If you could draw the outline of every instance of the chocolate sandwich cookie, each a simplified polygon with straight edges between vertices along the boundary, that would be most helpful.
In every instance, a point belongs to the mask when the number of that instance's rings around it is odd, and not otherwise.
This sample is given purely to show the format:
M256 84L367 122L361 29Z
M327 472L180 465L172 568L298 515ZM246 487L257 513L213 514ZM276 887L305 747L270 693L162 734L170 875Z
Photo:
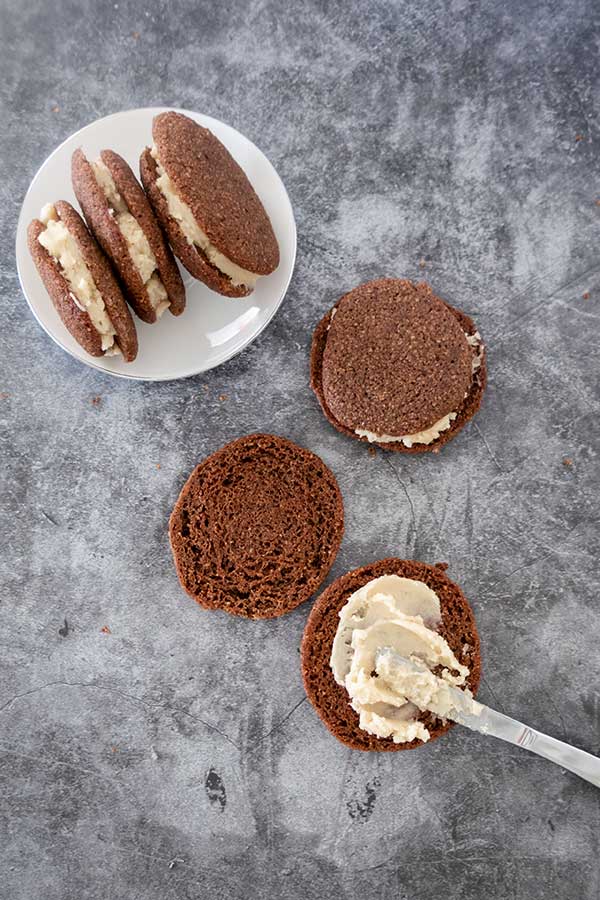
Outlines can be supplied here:
M39 274L64 325L79 344L94 357L122 354L125 361L130 362L136 358L138 347L136 330L131 314L113 274L109 263L77 212L65 200L44 206L39 219L32 220L28 229L28 247Z
M183 588L202 606L253 619L279 617L307 600L323 581L337 554L344 530L342 498L334 475L316 455L283 438L264 434L251 434L227 445L196 466L183 488L170 518L170 541L178 576Z
M304 685L309 699L327 728L344 744L358 750L395 751L415 748L448 732L453 723L414 704L422 701L432 706L432 694L422 696L422 678L443 686L447 683L461 688L468 699L477 692L481 673L480 643L472 611L460 588L445 575L446 564L431 565L391 558L361 567L337 579L316 600L306 624L301 647L301 662ZM411 658L420 668L416 685L405 682L399 691L394 667L399 661L395 653Z
M96 162L89 162L80 148L72 155L72 181L74 190L89 227L118 272L127 299L139 318L148 323L155 323L167 309L174 315L180 315L185 307L185 290L176 262L159 226L146 196L129 166L121 156L110 150L103 150Z
M159 220L177 256L191 274L217 292L230 297L243 297L252 292L258 278L274 271L279 263L279 249L268 215L244 172L213 133L182 114L167 112L156 116L153 122L153 146L142 153L140 167L142 182Z
M314 332L311 353L311 385L328 420L340 431L354 438L404 453L435 452L455 435L479 409L486 382L486 355L481 337L470 317L435 296L427 284L395 279L382 279L361 285L343 296L321 321Z

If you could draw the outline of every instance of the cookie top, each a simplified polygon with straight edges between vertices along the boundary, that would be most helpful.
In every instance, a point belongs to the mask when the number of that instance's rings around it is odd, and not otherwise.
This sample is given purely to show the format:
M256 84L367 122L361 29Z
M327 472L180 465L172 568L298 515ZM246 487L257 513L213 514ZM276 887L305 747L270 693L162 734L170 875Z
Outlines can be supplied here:
M184 486L170 517L170 542L179 579L185 590L202 606L250 618L269 618L282 615L307 600L323 581L335 558L343 535L343 502L335 477L318 456L284 438L265 434L251 434L226 445L196 467Z
M76 241L84 261L101 296L115 332L115 340L126 362L133 361L137 355L138 345L136 329L130 312L109 263L76 210L67 201L58 201L53 205L59 219ZM54 305L68 331L90 355L98 357L104 355L99 333L94 327L88 313L78 305L68 282L62 273L60 265L40 243L39 238L46 228L45 224L38 219L33 219L28 229L28 246L35 264Z
M181 198L190 208L194 217L213 245L230 260L242 268L259 275L266 275L273 271L279 263L279 250L269 217L246 175L224 146L212 132L180 113L166 112L156 116L153 122L153 137L161 164L174 184Z
M475 694L479 685L481 670L480 643L472 610L461 589L445 575L446 564L429 565L424 563L390 558L361 567L337 579L317 599L308 618L301 644L301 661L304 684L309 699L327 728L342 742L355 750L396 751L415 748L423 744L420 740L397 744L390 738L380 738L360 728L358 714L352 709L346 688L335 681L330 665L331 652L339 621L339 613L352 593L375 578L385 575L395 574L401 577L422 581L436 593L440 601L441 621L439 633L447 642L460 663L470 669L465 685ZM444 722L426 711L417 717L429 729L430 741L447 732L453 725L451 721Z
M381 436L403 436L422 432L452 413L445 429L430 443L370 440L390 450L407 453L436 452L466 424L479 408L486 383L485 349L473 322L467 315L445 303L434 295L428 285L397 279L383 279L362 285L345 295L323 318L313 333L311 356L311 385L328 420L340 431L356 439L367 441L369 437L357 434L357 429Z
M471 351L460 325L441 300L433 295L429 287L397 279L383 279L359 286L344 296L336 306L336 313L331 322L324 353L322 381L325 400L336 419L348 427L366 429L379 434L404 435L422 431L450 412L458 410L471 383Z
M215 266L199 248L188 242L179 224L170 214L167 201L156 183L158 175L157 164L147 147L142 153L140 159L140 175L144 189L151 203L155 213L176 255L193 277L200 280L213 290L227 297L245 297L252 291L244 284L233 284L232 280Z

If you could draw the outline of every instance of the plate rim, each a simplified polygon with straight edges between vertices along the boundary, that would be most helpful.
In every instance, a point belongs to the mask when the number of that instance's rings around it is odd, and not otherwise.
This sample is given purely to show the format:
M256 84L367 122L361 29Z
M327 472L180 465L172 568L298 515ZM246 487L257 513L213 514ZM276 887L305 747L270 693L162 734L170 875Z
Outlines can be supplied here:
M47 336L73 359L107 376L148 383L184 380L211 370L225 364L237 356L258 338L272 321L286 296L294 273L297 253L297 228L292 204L286 187L279 173L267 155L252 141L231 125L207 114L177 107L148 106L131 108L115 112L91 121L63 139L45 159L37 169L24 194L18 218L15 239L15 261L20 288L30 310L38 324ZM223 359L182 374L149 376L110 370L96 363L94 357L82 358L61 342L60 338L51 333L41 321L25 289L20 262L20 241L22 234L26 237L23 224L25 203L36 181L47 164L67 143L91 126L107 120L112 120L135 113L147 113L153 116L166 111L171 111L190 116L200 116L239 135L265 159L280 183L289 211L292 229L292 249L290 271L279 299L262 325L248 340Z

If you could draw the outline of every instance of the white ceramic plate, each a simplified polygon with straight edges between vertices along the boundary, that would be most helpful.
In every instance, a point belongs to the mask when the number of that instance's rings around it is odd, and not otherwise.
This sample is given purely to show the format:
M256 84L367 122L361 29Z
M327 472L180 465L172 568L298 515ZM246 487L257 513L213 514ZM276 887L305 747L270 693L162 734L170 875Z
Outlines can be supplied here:
M293 272L296 250L296 228L290 201L282 181L269 161L253 143L228 125L199 113L179 110L211 130L219 138L246 173L270 217L280 248L280 265L273 274L260 279L253 293L245 299L227 298L213 292L182 269L188 303L183 314L177 318L166 312L157 324L148 325L134 317L139 339L139 354L134 362L126 363L119 357L91 357L73 339L62 323L38 275L28 251L26 233L29 222L38 215L44 204L61 199L69 201L78 209L70 182L70 161L73 150L81 146L88 157L94 160L102 149L111 148L127 159L137 177L141 150L152 143L151 130L152 119L165 108L147 108L121 112L98 120L72 135L49 156L33 179L22 206L17 230L16 249L17 266L23 292L38 322L58 345L85 364L115 376L156 381L187 377L220 365L246 347L268 324L285 296Z

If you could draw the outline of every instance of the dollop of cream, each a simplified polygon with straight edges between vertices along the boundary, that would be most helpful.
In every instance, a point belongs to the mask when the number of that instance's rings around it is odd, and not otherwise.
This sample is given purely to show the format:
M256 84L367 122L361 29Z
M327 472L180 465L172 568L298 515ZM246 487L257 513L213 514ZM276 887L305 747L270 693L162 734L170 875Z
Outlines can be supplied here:
M339 614L340 620L333 644L330 665L336 682L346 688L352 708L358 713L360 728L378 737L391 738L396 744L416 740L427 741L430 736L429 730L418 718L419 710L428 709L441 717L453 707L448 691L444 692L444 685L464 686L470 670L461 664L446 641L437 631L441 623L440 602L435 592L422 582L393 575L387 575L372 580L351 595ZM408 668L398 664L398 657L410 660Z

